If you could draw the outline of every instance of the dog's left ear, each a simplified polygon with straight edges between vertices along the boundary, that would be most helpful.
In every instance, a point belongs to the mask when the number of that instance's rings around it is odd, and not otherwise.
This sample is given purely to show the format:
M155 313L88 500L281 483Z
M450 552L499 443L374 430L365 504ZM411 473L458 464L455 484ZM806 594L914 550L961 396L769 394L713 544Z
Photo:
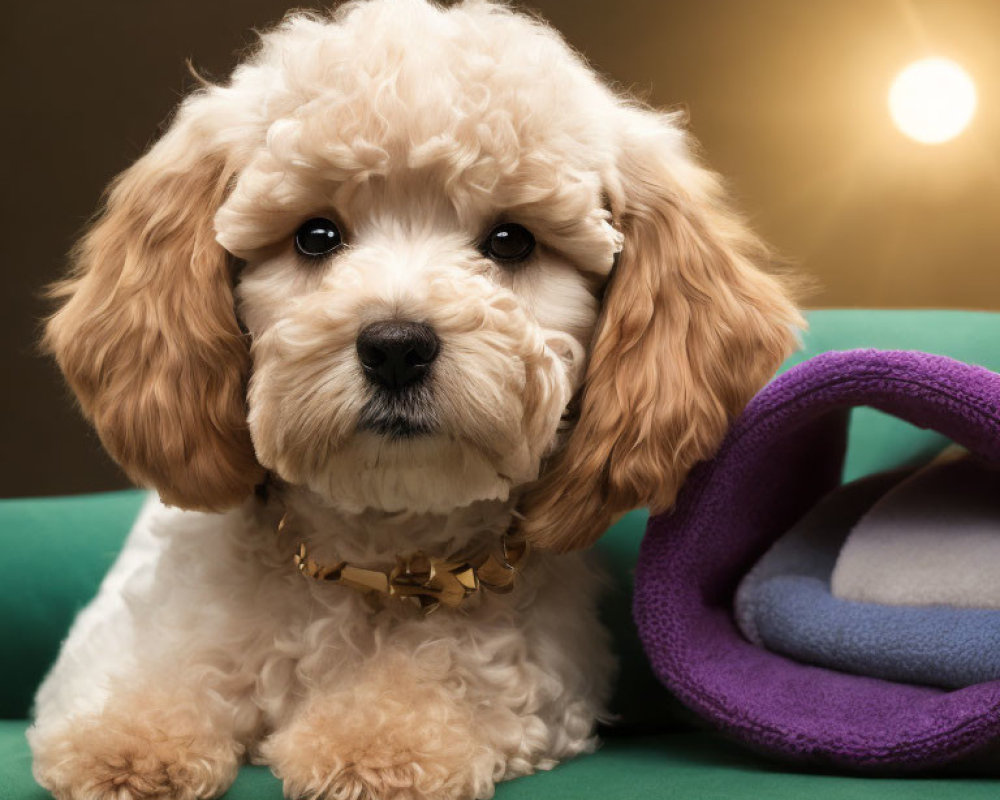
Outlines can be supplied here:
M804 322L781 282L756 266L766 251L726 205L716 176L697 163L676 117L624 107L617 185L609 187L613 212L625 235L624 247L607 287L581 395L579 418L565 445L544 464L540 479L521 501L522 531L536 546L568 551L593 543L622 512L646 505L655 513L669 508L692 465L713 455L732 420L793 349Z
M60 308L48 319L44 345L55 357L109 453L137 483L157 489L166 503L194 509L222 510L249 495L264 473L255 457L246 422L245 389L250 356L234 312L228 255L216 241L213 219L235 171L234 147L223 138L239 129L220 89L196 92L184 102L168 132L145 155L116 179L107 196L106 207L75 249L73 274L52 289Z

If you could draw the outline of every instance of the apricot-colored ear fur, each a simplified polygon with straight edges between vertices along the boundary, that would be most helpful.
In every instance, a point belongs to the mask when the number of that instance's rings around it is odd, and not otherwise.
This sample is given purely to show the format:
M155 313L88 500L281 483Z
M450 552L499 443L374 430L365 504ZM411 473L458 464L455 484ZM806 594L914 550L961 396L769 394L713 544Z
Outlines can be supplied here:
M669 508L692 465L713 455L732 420L793 349L803 321L782 283L755 266L765 250L725 204L716 176L697 164L672 116L627 109L631 130L625 131L620 166L621 195L617 212L626 240L607 289L580 400L580 416L564 447L544 465L541 478L523 498L523 533L538 546L567 551L593 543L621 512L648 505L655 513Z
M72 274L51 291L61 305L48 321L43 344L55 357L107 450L138 483L156 488L165 502L187 508L217 510L234 504L247 495L262 476L246 427L245 389L250 355L234 314L228 255L216 242L212 222L233 172L228 156L201 110L206 96L199 93L183 104L172 127L149 152L113 182L104 211L74 250Z

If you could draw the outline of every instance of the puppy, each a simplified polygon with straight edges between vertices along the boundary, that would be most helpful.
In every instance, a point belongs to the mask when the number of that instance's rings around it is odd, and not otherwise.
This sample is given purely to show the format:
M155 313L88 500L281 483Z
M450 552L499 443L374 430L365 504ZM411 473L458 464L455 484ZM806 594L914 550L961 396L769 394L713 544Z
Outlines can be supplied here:
M614 661L597 617L600 578L579 553L627 508L668 509L688 469L715 450L730 420L791 350L801 319L780 283L755 266L762 250L723 201L717 179L696 162L677 115L656 113L610 91L551 28L501 5L472 0L444 9L420 0L373 0L342 6L328 16L295 13L268 34L226 84L206 86L185 99L165 135L111 186L103 212L78 246L44 339L108 451L138 483L155 488L163 502L147 504L96 600L80 615L38 697L30 737L36 778L58 798L208 798L225 791L243 760L270 765L292 798L486 798L500 780L544 769L595 746L594 730L608 697Z

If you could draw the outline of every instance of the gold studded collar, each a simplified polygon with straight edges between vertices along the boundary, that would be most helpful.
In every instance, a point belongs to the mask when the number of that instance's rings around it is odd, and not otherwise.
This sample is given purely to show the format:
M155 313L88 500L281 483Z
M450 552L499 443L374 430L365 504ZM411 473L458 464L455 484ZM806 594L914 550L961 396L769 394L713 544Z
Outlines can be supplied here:
M506 535L496 550L471 559L431 557L421 552L396 557L396 565L388 569L361 568L342 560L324 564L311 557L304 542L300 542L293 558L295 566L306 577L351 588L374 598L382 597L415 602L428 614L440 607L457 608L470 598L483 590L505 594L513 589L516 576L529 555L529 545L522 539ZM288 513L278 522L277 531L281 535L287 527Z

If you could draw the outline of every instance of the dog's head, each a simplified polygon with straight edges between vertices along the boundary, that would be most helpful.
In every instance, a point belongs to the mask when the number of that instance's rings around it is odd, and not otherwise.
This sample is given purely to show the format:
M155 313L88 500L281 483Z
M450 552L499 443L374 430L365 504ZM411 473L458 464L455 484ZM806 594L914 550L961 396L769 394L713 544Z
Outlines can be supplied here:
M725 207L715 177L697 164L676 116L653 113L613 94L550 28L506 8L472 0L445 10L418 0L374 0L342 7L328 19L297 14L263 37L260 50L223 85L202 89L184 101L167 133L111 187L104 213L77 247L74 273L55 290L63 305L49 321L46 340L109 451L137 481L156 487L166 503L218 510L245 498L269 469L288 482L309 487L343 509L446 511L480 499L520 498L526 533L541 544L562 549L589 543L619 511L643 505L666 508L691 465L714 452L730 419L768 378L792 345L800 318L778 282L756 268L757 242Z

